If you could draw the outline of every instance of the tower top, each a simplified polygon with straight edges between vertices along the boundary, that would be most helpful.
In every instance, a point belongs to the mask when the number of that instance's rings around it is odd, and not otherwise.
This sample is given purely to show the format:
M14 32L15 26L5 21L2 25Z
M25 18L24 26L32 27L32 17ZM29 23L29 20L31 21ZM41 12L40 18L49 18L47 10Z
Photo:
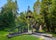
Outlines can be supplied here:
M17 0L15 0L16 5L17 4Z
M30 6L28 6L28 10L30 10Z
M32 13L30 9L30 6L28 6L27 14L28 13L30 13L28 12Z

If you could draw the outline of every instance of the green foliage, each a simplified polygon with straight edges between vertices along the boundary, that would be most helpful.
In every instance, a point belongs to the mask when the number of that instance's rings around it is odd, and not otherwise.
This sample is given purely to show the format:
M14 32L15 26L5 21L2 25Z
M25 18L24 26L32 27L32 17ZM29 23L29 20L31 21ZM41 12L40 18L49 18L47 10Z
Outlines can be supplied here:
M21 12L19 16L18 16L16 20L18 20L16 22L18 26L19 24L22 30L21 31L25 30L25 28L26 30L28 26L27 25L26 13L22 12Z
M1 18L0 23L1 21L0 26L1 29L11 27L15 27L16 26L15 23L15 19L17 12L16 14L17 10L17 5L16 7L17 4L11 0L8 0L7 3L8 4L6 4L2 7L0 17L1 15L0 20Z
M46 24L47 31L51 32L55 32L55 26L53 25L56 25L55 21L56 23L55 19L56 21L55 17L56 18L54 15L56 15L55 11L56 13L55 9L56 11L55 6L56 5L55 0L50 0L52 1L48 0L42 0L41 9L41 14L43 15L44 19L44 20Z
M41 14L43 15L45 24L46 24L47 31L50 31L49 27L50 29L50 24L48 16L49 12L48 7L49 9L49 5L50 5L48 0L42 0L41 9Z
M41 2L38 0L36 1L33 8L34 8L34 12L27 14L29 12L21 12L19 16L16 18L17 10L18 9L17 5L17 1L15 0L15 2L12 0L7 0L7 4L5 4L2 8L0 12L0 20L1 18L0 23L0 29L6 28L9 27L15 27L17 25L21 25L22 28L25 28L23 27L27 28L28 26L26 25L30 24L30 26L33 24L36 24L34 22L38 22L39 25L46 25L46 30L50 32L55 32L56 28L56 1L54 0L41 0ZM27 16L32 16L32 18L29 18L29 19L25 17L29 17ZM38 24L34 25L36 26Z
M50 9L50 15L51 23L52 27L51 27L53 32L55 32L56 28L56 1L54 0L52 0L52 3Z
M35 18L35 19L39 21L39 23L43 24L43 22L46 26L46 31L53 32L55 32L56 28L56 1L54 0L42 0L41 2L38 0L37 0L34 5L34 14L33 14ZM40 13L38 14L36 13L39 13L35 11L39 10L39 9L36 8L41 8L40 9ZM41 7L39 7L39 6L40 6Z

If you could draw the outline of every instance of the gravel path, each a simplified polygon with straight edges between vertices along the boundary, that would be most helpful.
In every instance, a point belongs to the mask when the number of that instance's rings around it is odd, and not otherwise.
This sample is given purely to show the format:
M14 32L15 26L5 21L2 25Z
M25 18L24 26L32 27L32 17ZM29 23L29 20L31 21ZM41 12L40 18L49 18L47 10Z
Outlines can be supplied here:
M52 35L44 33L35 33L30 35L41 38L45 40L56 40L56 38L52 37ZM9 37L20 35L17 33L16 34L10 35L7 36ZM27 33L21 33L24 34L30 34L26 32Z
M47 37L42 35L47 35L49 34L41 33L35 33L37 34L32 34L32 36L39 37L39 38L43 38L45 40L56 40L56 38L52 37Z

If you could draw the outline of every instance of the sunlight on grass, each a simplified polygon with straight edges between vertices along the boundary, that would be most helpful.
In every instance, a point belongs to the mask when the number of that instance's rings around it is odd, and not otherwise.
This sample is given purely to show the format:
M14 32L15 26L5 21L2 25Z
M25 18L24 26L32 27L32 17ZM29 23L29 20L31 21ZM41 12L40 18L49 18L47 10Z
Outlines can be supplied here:
M28 35L20 35L22 36L18 36L10 39L13 40L19 40L17 39L24 40L39 40L41 39Z

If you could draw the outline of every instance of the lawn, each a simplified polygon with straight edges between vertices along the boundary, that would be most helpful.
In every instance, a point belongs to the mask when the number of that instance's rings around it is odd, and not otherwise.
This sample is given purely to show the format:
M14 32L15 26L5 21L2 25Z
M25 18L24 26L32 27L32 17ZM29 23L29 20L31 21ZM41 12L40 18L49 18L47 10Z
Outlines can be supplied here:
M9 33L8 32L2 31L0 31L0 40L40 40L42 39L29 35L22 35L11 38L7 38L7 36L5 36Z

